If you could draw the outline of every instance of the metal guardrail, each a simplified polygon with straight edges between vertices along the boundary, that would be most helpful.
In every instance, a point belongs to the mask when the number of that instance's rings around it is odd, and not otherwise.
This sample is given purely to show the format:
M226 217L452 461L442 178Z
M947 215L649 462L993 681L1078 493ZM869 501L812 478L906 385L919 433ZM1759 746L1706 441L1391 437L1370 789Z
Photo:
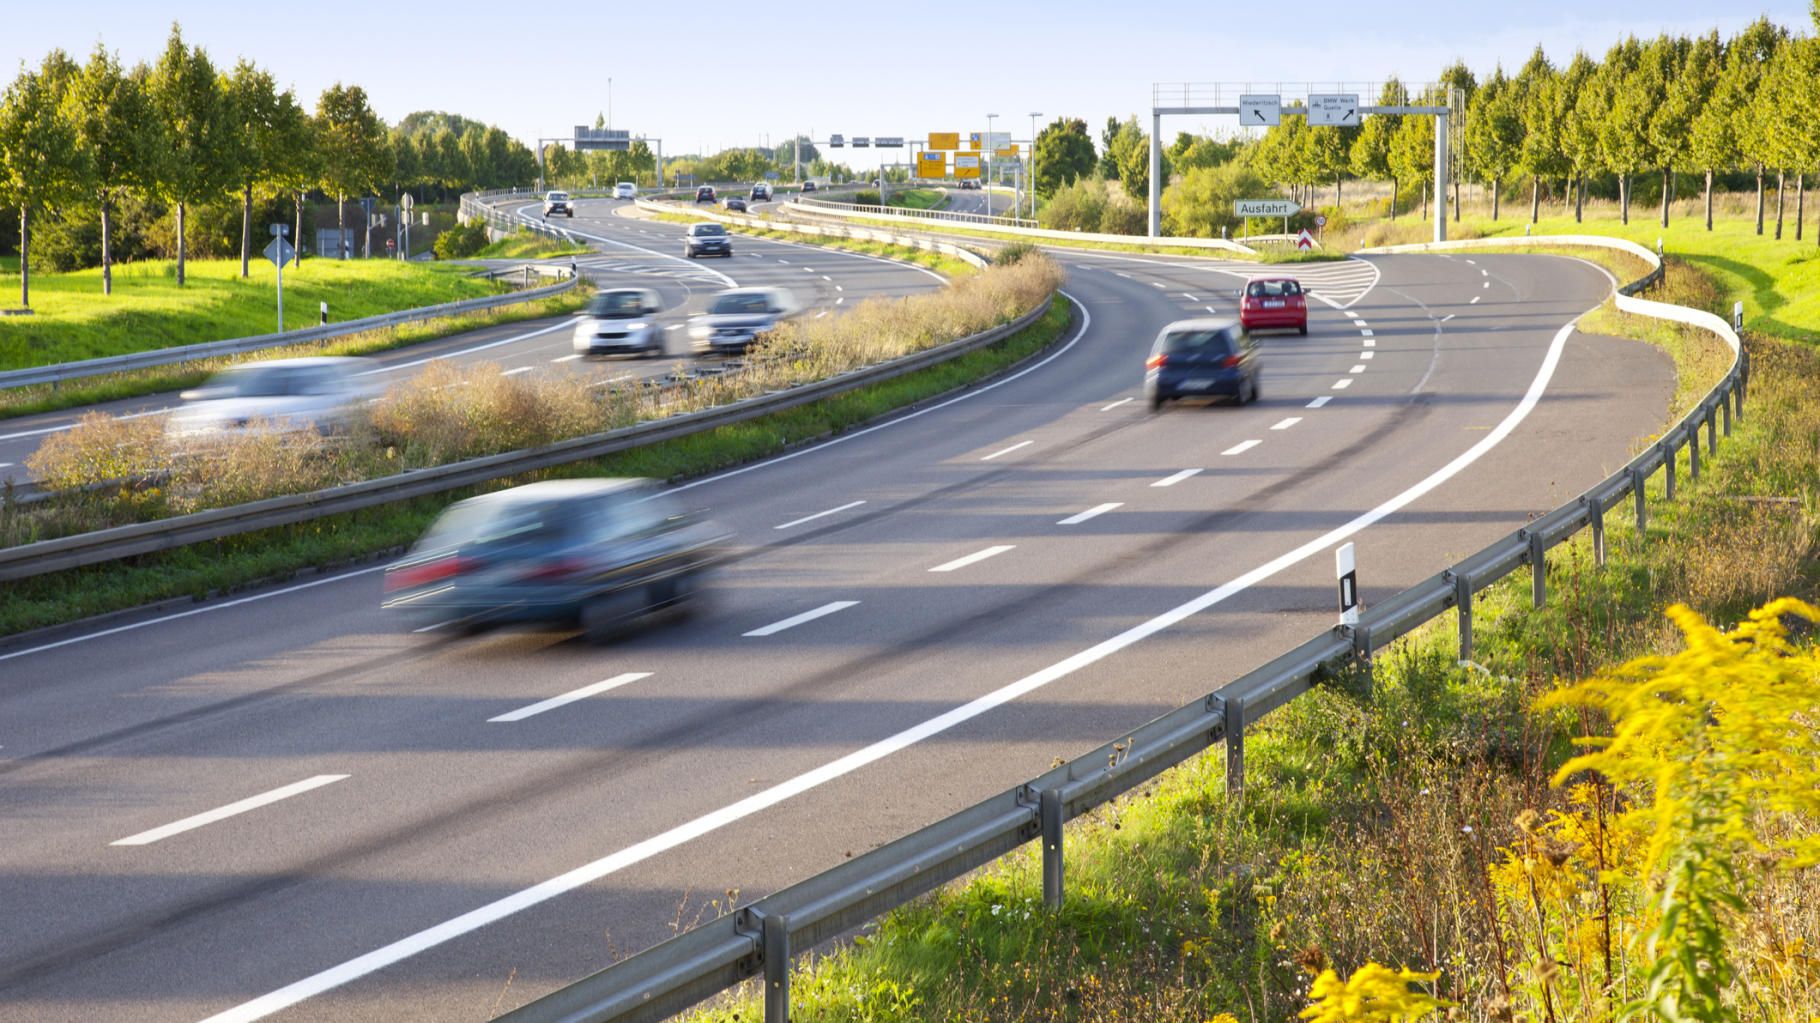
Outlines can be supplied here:
M1195 701L1012 789L646 950L500 1017L506 1023L629 1023L662 1020L745 980L763 976L766 1023L783 1023L788 1019L791 957L1036 839L1041 839L1045 904L1057 908L1064 897L1063 826L1067 820L1106 802L1220 742L1225 746L1228 790L1235 796L1243 789L1245 729L1333 673L1369 666L1374 652L1450 609L1457 610L1462 660L1472 656L1472 595L1528 565L1535 605L1546 601L1546 552L1590 527L1596 561L1605 563L1604 516L1631 498L1640 531L1647 523L1646 481L1658 470L1666 470L1666 499L1675 498L1677 452L1686 446L1691 476L1700 475L1699 431L1704 424L1709 452L1716 449L1718 422L1729 435L1733 414L1742 417L1750 361L1732 327L1711 314L1629 297L1662 277L1662 263L1646 249L1627 242L1611 246L1642 256L1654 266L1646 277L1622 287L1616 304L1624 311L1689 323L1717 333L1734 349L1734 361L1721 382L1649 449L1578 498L1362 614L1357 626L1338 626ZM1560 244L1564 239L1539 238L1529 244Z
M252 352L277 347L332 339L365 331L537 300L572 289L577 283L564 266L562 282L540 288L493 295L384 314L339 323L277 333L158 349L151 351L0 372L0 389L59 383L82 378Z
M1047 239L1143 246L1163 246L1218 250L1254 256L1258 254L1246 246L1227 239L1201 238L1150 238L1145 236L1090 233L1046 229L1000 223L1005 219L985 215L862 205L798 198L786 204L785 209L793 207L806 214L922 222L974 223L978 227L1035 240Z
M165 550L396 502L571 463L590 460L632 448L740 422L901 376L960 356L1003 339L1035 322L1050 307L1047 299L1010 323L938 346L808 384L715 407L601 433L302 494L291 495L0 549L0 582Z

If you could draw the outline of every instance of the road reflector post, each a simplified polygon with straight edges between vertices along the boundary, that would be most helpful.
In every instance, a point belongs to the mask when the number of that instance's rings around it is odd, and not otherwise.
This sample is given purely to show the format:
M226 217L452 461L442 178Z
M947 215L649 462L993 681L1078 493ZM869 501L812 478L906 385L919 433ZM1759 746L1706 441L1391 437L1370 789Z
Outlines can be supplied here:
M1063 858L1064 810L1060 790L1048 789L1040 792L1039 809L1043 850L1043 881L1044 903L1047 908L1059 910L1063 905L1064 862Z
M787 916L766 914L760 920L762 955L765 979L765 1023L789 1023L789 993L791 953Z
M1340 614L1340 624L1344 626L1356 626L1359 620L1354 543L1348 542L1337 549L1335 556Z
M1595 560L1595 564L1602 567L1606 564L1606 553L1604 519L1604 509L1602 500L1592 495L1586 495L1581 498L1582 505L1587 509Z
M1525 530L1521 532L1527 540L1528 557L1532 570L1532 601L1535 608L1539 609L1545 606L1546 598L1546 582L1545 578L1546 562L1545 548L1542 536L1535 532Z
M1473 589L1470 575L1450 573L1454 587L1454 599L1458 620L1458 634L1459 660L1463 663L1471 660L1473 644L1473 610L1472 605Z
M319 311L319 325L328 325L329 308L327 301L321 301Z
M1244 751L1245 705L1243 697L1217 698L1221 700L1223 719L1222 737L1226 755L1226 790L1229 801L1238 802L1242 797L1244 782Z

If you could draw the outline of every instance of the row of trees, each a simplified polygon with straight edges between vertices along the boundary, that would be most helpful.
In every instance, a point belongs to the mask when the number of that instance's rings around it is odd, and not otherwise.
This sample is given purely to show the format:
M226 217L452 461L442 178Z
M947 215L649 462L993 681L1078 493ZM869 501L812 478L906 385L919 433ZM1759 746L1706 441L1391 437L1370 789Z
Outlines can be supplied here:
M346 232L346 199L393 187L432 185L446 189L531 180L535 166L530 151L498 130L442 114L413 115L394 132L377 117L360 86L334 85L322 93L313 112L304 109L291 90L279 90L270 73L245 60L221 71L202 48L188 46L176 25L156 62L127 68L101 45L80 65L59 49L34 68L25 68L0 97L0 204L18 211L22 304L29 306L33 218L43 213L99 217L102 291L112 294L114 212L127 197L155 200L168 208L176 223L176 280L185 283L187 219L193 207L237 197L241 209L241 275L246 276L252 243L251 218L255 197L288 196L295 200L297 240L301 241L306 194L318 190L336 199L338 226Z

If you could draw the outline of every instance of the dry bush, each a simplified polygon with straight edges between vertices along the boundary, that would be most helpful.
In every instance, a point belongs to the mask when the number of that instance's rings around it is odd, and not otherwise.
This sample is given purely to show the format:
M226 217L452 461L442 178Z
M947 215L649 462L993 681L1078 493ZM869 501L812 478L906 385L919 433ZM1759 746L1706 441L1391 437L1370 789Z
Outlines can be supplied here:
M189 446L175 461L168 484L168 494L174 511L193 511L248 502L281 495L306 492L348 481L339 456L342 444L313 430L266 430L256 421L247 429Z
M117 482L132 483L154 478L170 470L174 455L165 433L164 419L157 416L126 418L95 412L83 416L71 430L51 434L27 460L27 465L46 490L74 490L99 484Z
M465 367L434 361L421 374L393 386L369 411L369 419L380 443L399 449L409 462L431 464L539 445L599 430L603 416L588 381L579 377L536 374L504 377L496 364L484 363Z

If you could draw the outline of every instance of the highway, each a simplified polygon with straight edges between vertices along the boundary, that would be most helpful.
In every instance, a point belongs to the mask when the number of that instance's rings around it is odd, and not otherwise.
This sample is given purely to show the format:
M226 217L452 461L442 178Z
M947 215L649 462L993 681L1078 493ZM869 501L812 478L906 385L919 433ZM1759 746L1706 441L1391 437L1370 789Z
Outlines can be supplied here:
M1601 479L1663 425L1675 373L1651 345L1580 334L1567 325L1609 293L1610 280L1590 263L1540 256L1401 256L1294 267L1316 293L1309 337L1267 337L1260 403L1146 411L1140 393L1144 354L1163 323L1233 309L1246 264L1060 250L1078 320L1055 350L1001 380L806 449L677 488L737 534L741 550L698 613L601 649L560 633L511 632L462 641L405 632L379 616L379 569L361 569L0 651L0 900L14 924L0 933L0 1020L482 1019L1005 788L1210 690L1333 622L1332 543L1354 540L1366 605L1424 577ZM577 231L673 248L669 227L583 213ZM754 242L751 275L812 278Z
M681 257L684 225L618 216L630 203L607 200L580 200L575 218L557 218L553 223L597 250L574 260L585 277L598 287L640 286L657 290L667 310L656 319L666 327L667 359L578 359L571 346L571 317L539 319L483 329L373 355L374 375L387 382L436 360L495 364L504 372L542 372L582 374L604 381L623 381L672 373L678 361L689 359L685 320L703 311L714 293L733 286L781 286L791 289L810 317L835 314L848 304L873 296L901 296L940 288L943 279L927 269L862 254L759 238L736 238L734 257L692 260ZM161 415L179 404L175 395L165 394L115 401L52 413L0 420L0 479L29 480L28 458L47 437L69 429L82 415L96 411L122 416ZM507 206L513 214L538 219L539 202Z

